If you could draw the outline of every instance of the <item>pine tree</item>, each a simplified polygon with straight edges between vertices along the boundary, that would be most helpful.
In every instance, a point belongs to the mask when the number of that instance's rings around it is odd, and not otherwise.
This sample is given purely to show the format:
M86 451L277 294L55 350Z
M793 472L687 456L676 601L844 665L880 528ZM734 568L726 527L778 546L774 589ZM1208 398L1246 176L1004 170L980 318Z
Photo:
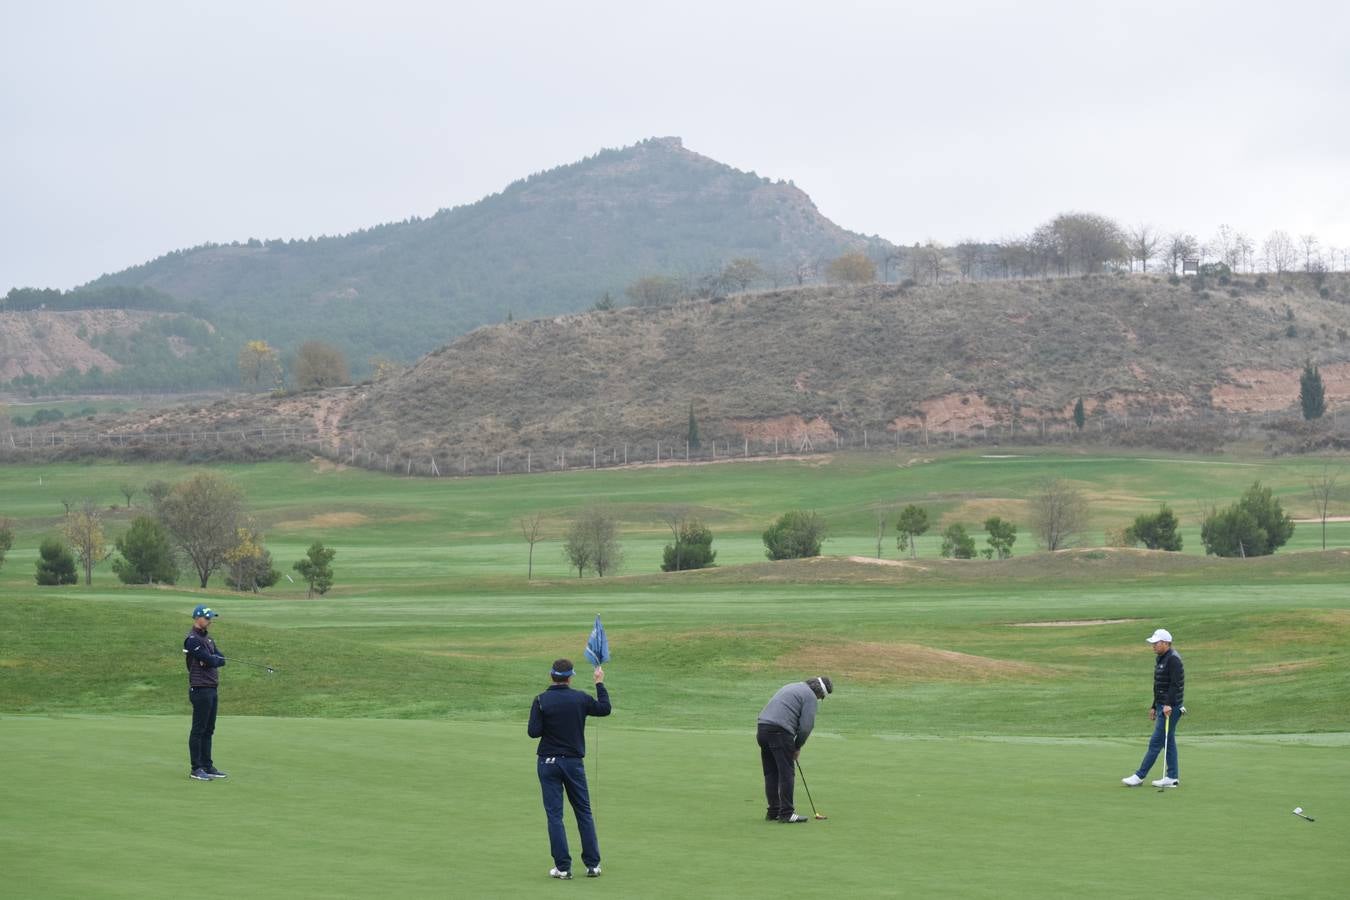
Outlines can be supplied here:
M1085 425L1085 409L1081 396L1076 403L1073 412L1073 420L1077 429L1081 431Z
M1306 364L1300 379L1300 401L1303 417L1309 421L1321 418L1325 411L1325 399L1324 386L1318 369L1310 360Z

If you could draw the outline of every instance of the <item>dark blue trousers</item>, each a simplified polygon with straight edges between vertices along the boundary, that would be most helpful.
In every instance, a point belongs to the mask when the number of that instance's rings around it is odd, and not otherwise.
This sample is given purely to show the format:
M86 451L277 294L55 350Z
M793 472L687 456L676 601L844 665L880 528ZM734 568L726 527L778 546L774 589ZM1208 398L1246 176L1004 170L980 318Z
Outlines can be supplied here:
M571 871L572 862L564 824L563 796L564 792L572 807L580 834L583 864L589 868L600 865L600 854L590 802L583 760L576 758L538 756L537 768L547 820L550 845L555 867L561 871Z
M203 687L190 687L189 695L193 710L189 742L190 761L193 770L213 767L212 750L212 740L217 716L218 700L217 688Z
M1139 767L1135 774L1142 779L1146 777L1165 744L1165 777L1179 779L1176 740L1177 726L1181 718L1180 711L1174 708L1171 717L1170 732L1165 718L1159 709L1155 722L1155 727L1150 739L1148 747Z

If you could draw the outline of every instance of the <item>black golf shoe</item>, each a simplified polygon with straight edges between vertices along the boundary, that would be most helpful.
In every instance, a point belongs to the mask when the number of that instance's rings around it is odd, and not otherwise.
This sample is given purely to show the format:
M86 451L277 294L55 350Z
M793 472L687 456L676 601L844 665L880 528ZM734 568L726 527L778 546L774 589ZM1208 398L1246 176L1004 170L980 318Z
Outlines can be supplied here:
M211 779L225 779L229 777L227 773L222 772L214 767L209 767L204 770Z
M785 824L794 823L806 823L812 821L808 818L794 813L787 817L778 819L780 822Z
M195 780L204 781L208 781L212 780L212 776L204 769L199 768L191 771L189 777Z

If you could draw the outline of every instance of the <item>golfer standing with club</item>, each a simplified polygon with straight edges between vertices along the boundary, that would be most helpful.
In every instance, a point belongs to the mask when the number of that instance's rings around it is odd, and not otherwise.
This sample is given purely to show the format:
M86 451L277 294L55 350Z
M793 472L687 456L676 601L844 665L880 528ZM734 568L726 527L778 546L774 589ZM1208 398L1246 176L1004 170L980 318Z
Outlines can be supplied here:
M217 716L218 702L219 669L226 665L226 660L208 633L209 623L219 614L204 605L198 605L193 612L194 625L185 638L183 646L189 681L189 697L193 712L189 739L190 777L196 780L205 781L228 778L227 774L213 767L212 740Z
M537 772L541 787L554 866L549 873L551 878L572 879L572 863L563 818L563 798L565 793L576 818L582 846L582 859L588 878L601 876L600 855L583 762L585 754L585 720L587 716L608 717L612 709L602 667L594 669L595 697L570 687L574 673L573 661L563 658L554 661L550 674L552 684L534 699L530 710L528 736L539 739L537 750Z
M1153 684L1153 702L1148 715L1155 725L1147 750L1139 767L1134 773L1122 779L1122 783L1131 787L1141 785L1162 749L1166 747L1164 776L1150 783L1156 788L1170 788L1179 786L1178 757L1176 743L1176 732L1179 721L1184 713L1184 666L1181 658L1173 648L1171 632L1159 628L1147 640L1156 655Z
M766 820L784 823L803 823L811 820L796 814L794 804L794 765L814 726L818 703L834 691L829 676L817 676L800 682L794 682L780 688L761 711L757 721L757 740L760 750L767 807Z

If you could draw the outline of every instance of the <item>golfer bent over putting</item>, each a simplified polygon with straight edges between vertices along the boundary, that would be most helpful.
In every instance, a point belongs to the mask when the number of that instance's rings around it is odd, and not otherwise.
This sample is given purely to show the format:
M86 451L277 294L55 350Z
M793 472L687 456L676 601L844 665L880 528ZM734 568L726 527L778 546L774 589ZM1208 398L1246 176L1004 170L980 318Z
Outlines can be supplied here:
M1157 788L1179 787L1178 757L1176 743L1177 726L1184 713L1184 668L1181 658L1172 647L1172 636L1166 629L1158 629L1147 639L1157 657L1154 668L1153 701L1149 714L1155 725L1147 750L1137 771L1121 780L1126 786L1140 785L1165 746L1165 770L1162 778L1150 783Z
M609 716L612 710L601 667L594 669L597 698L569 687L574 670L571 660L558 658L553 664L550 675L553 683L535 698L530 711L528 733L531 738L538 738L537 765L554 865L549 876L570 880L572 863L563 820L563 797L564 791L574 811L582 845L582 858L588 878L601 875L599 848L591 809L583 760L585 753L584 722L587 716Z
M779 689L759 714L757 724L757 739L760 749L767 804L766 820L787 823L810 822L807 817L796 815L794 805L795 761L813 729L818 702L833 692L832 680L827 676L816 676L805 681L791 683Z

